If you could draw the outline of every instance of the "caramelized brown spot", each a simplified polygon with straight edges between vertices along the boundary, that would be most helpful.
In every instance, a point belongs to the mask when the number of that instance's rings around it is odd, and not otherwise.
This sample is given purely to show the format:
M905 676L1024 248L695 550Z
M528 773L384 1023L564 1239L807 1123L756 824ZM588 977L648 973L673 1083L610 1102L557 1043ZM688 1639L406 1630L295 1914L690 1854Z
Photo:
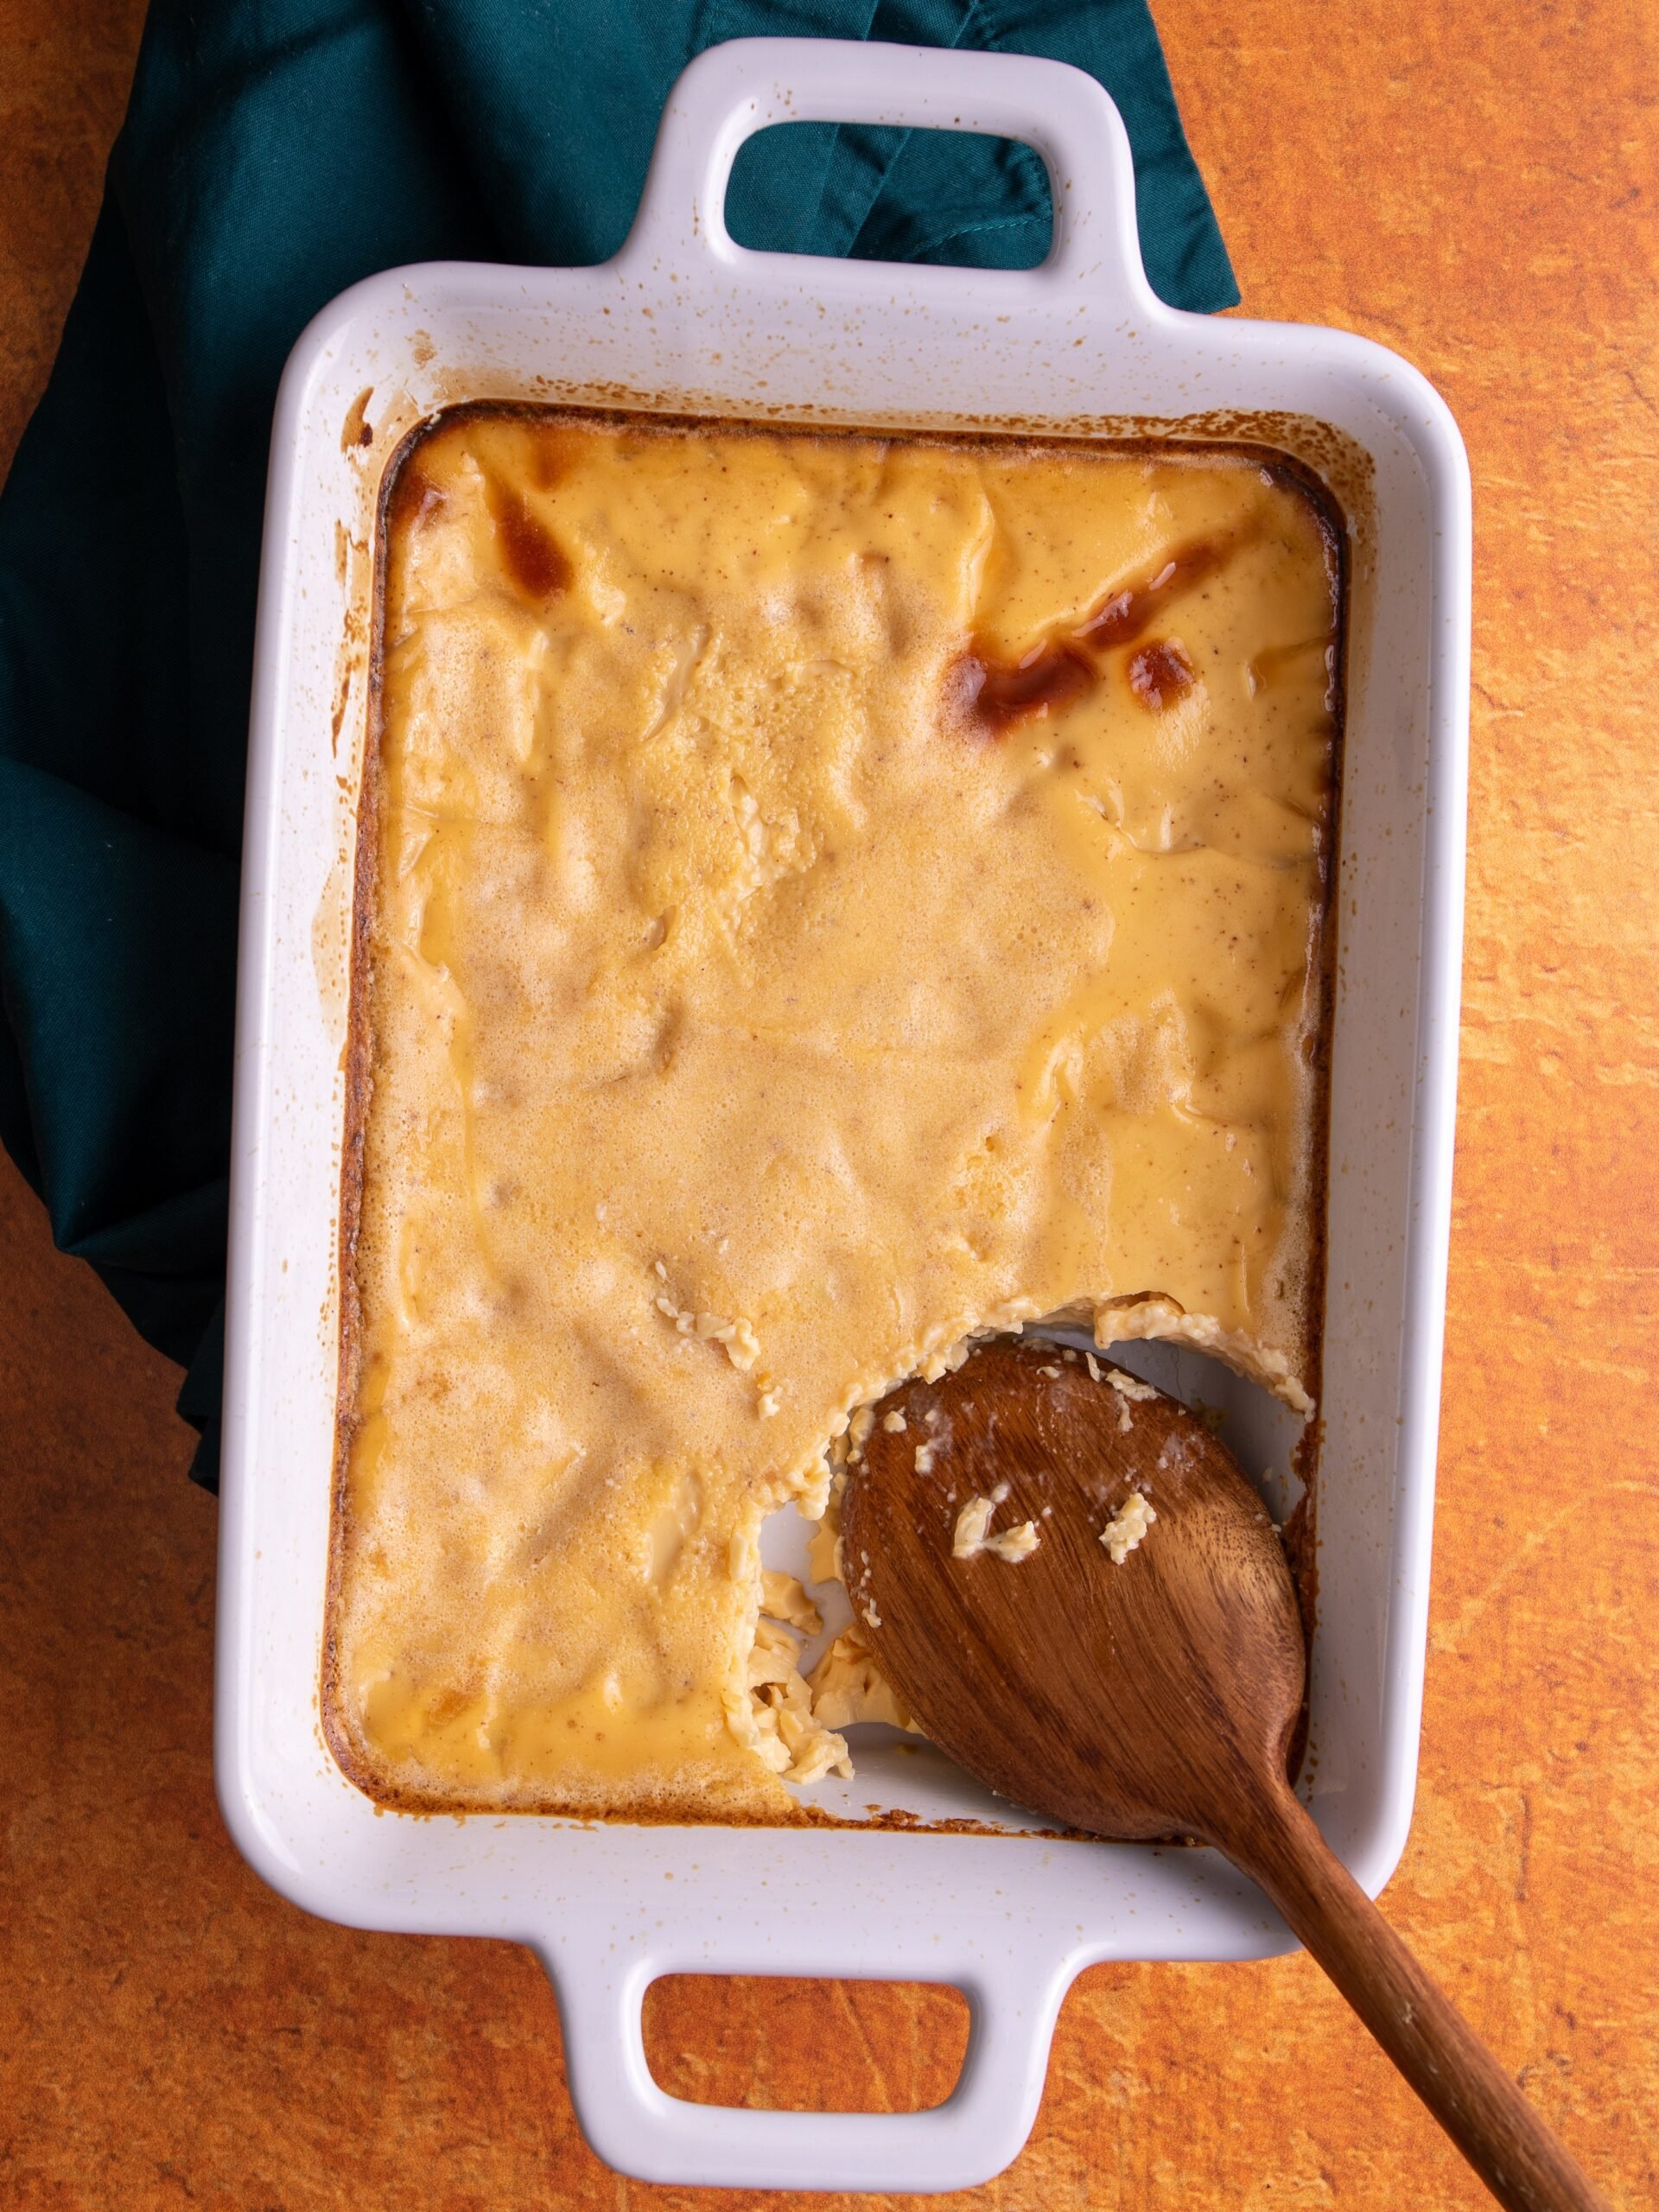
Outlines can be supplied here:
M402 466L392 483L387 503L388 519L394 529L401 532L420 526L431 513L444 504L445 494L424 475L413 455Z
M521 493L492 481L487 497L505 567L516 587L524 596L539 601L567 588L571 578L570 563L545 526L531 511Z
M1135 696L1151 711L1160 712L1179 702L1195 682L1195 672L1179 645L1172 640L1158 640L1141 648L1132 656L1128 671L1129 684Z
M1070 704L1093 686L1096 672L1090 658L1070 642L1051 643L1036 649L1014 665L999 661L976 642L957 664L956 690L959 707L998 732L1017 718L1043 715Z
M961 715L975 717L994 735L1018 719L1044 716L1073 703L1097 682L1103 656L1137 640L1170 603L1205 581L1255 533L1247 529L1220 538L1198 540L1174 551L1150 577L1112 592L1071 629L1044 640L1015 663L1001 660L977 639L958 658L947 680L949 702ZM1161 642L1147 648L1131 665L1130 682L1145 704L1157 710L1172 704L1194 681L1194 672L1178 647ZM1135 669L1145 662L1147 674L1138 678Z
M1077 641L1097 652L1129 644L1139 639L1168 605L1215 574L1247 540L1244 533L1216 539L1200 539L1177 550L1151 578L1141 583L1127 587L1107 597L1073 632Z

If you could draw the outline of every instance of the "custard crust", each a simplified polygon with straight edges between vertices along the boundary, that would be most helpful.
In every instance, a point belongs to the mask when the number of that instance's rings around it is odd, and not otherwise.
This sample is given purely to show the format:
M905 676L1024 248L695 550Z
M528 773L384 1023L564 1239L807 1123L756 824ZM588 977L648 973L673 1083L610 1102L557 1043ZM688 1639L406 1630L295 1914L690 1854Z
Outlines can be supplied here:
M784 1716L758 1558L762 1518L790 1498L822 1510L832 1459L858 1409L982 1333L1055 1317L1092 1324L1100 1342L1170 1334L1218 1352L1307 1412L1318 1389L1330 950L1344 596L1341 518L1311 479L1262 448L874 437L485 407L442 416L404 447L384 494L375 715L359 823L342 1243L342 1380L322 1713L334 1752L357 1784L387 1804L682 1819L789 1820L826 1731Z

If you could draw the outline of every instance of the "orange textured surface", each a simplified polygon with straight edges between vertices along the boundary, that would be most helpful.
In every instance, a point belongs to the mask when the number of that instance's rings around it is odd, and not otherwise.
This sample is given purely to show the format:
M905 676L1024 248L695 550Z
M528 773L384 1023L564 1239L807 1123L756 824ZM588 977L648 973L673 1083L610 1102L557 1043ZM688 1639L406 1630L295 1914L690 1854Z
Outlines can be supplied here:
M1402 7L1396 0L1160 0L1173 73L1252 313L1346 324L1403 350L1441 386L1468 437L1477 483L1476 701L1463 1085L1432 1638L1418 1819L1385 1907L1623 2208L1653 2201L1659 2154L1659 1470L1650 1430L1659 1262L1659 799L1649 697L1656 580L1659 17L1646 0ZM506 1947L359 1936L315 1923L268 1894L238 1860L215 1813L209 1764L213 1503L185 1483L191 1439L169 1410L177 1378L137 1343L88 1273L52 1255L39 1207L0 1166L0 1607L4 1908L0 1908L0 2198L8 2207L497 2212L550 2204L717 2212L763 2201L625 2183L586 2152L570 2116L552 1996L530 1955ZM1096 1968L1067 2001L1037 2131L1015 2166L970 2201L1008 2212L1069 2208L1472 2207L1486 2200L1305 1959L1236 1968ZM86 239L140 23L137 0L0 0L0 457L38 394ZM905 2108L935 2101L954 2072L961 2012L939 1992L660 1986L651 2016L667 2087L732 2101L808 2104L828 2055L847 2101Z

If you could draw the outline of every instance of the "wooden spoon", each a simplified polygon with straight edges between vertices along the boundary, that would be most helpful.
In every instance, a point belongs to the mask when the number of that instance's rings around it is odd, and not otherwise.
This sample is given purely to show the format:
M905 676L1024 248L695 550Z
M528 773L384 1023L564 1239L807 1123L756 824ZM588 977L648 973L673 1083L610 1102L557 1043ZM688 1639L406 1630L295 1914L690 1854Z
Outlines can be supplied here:
M886 1399L849 1475L842 1503L841 1555L852 1599L884 1674L926 1734L998 1794L1060 1822L1119 1840L1193 1837L1215 1846L1262 1887L1500 2202L1517 2212L1606 2212L1605 2202L1331 1851L1290 1787L1286 1761L1303 1701L1306 1660L1301 1618L1283 1548L1266 1511L1226 1449L1187 1408L1101 1363L1028 1340L988 1345L939 1382L910 1382ZM993 1540L1031 1522L1038 1543L1027 1557L952 1554L964 1506L994 1500ZM1156 1515L1135 1548L1124 1548L1140 1509L1119 1526L1119 1564L1101 1537L1137 1491Z

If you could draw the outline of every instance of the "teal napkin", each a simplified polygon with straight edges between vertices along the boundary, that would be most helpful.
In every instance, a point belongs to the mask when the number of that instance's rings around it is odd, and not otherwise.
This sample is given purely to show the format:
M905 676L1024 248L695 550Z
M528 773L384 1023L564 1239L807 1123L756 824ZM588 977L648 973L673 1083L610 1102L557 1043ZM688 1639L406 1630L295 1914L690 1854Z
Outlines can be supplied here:
M211 1485L217 1477L238 874L257 551L272 401L284 357L311 315L358 277L397 264L445 257L569 266L608 257L629 228L665 95L689 58L714 41L760 33L863 37L1051 55L1092 72L1116 98L1134 143L1142 251L1153 286L1173 305L1208 311L1237 299L1225 251L1185 143L1146 0L155 0L92 245L52 378L0 498L0 1140L45 1202L60 1248L91 1262L143 1335L188 1370L179 1408L203 1433L194 1472ZM1047 181L1030 149L961 135L802 125L752 140L734 177L728 220L747 245L887 259L1029 266L1047 246Z

